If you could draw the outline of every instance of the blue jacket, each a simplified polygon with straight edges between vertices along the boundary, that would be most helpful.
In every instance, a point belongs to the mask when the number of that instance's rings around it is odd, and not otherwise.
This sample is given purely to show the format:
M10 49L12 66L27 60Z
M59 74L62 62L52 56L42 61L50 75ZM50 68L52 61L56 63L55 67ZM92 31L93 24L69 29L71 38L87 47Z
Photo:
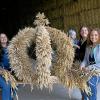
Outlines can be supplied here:
M96 64L89 65L89 55L91 51L91 46L87 47L86 50L84 59L81 64L81 67L88 67L90 69L97 69L99 72L100 68L100 44L98 44L94 49L93 53L94 55L95 62Z
M7 48L3 48L3 53L1 57L0 66L5 69L10 70L10 66L9 61L8 52Z

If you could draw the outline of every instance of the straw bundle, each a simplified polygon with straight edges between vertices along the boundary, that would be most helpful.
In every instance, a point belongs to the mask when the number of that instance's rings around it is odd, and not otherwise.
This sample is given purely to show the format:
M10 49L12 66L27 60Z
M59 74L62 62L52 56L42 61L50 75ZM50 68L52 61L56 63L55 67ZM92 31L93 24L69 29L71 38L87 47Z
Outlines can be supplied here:
M59 82L63 84L66 87L72 88L77 87L84 91L85 90L87 94L90 93L90 89L87 84L88 79L92 76L91 74L85 75L84 72L80 71L79 68L80 64L78 63L74 63L74 66L73 64L74 54L74 50L70 42L70 38L69 38L64 34L66 33L61 32L61 31L54 28L48 27L46 27L47 30L50 34L51 40L56 47L56 59L55 63L53 63L52 71L53 75L57 76L59 80ZM80 75L82 74L85 76Z
M11 87L14 89L17 89L17 83L15 79L11 74L10 72L4 69L0 69L0 75L4 78L7 83L10 82L11 83Z
M36 66L37 64L36 69L36 73L38 77L37 82L41 89L44 87L42 86L47 87L48 87L52 89L52 85L56 78L53 76L52 77L50 71L51 63L52 55L51 57L52 50L50 40L49 34L45 28L44 26L39 26L37 27L36 38L36 52L37 62Z
M56 60L57 59L55 64L53 66L53 70L55 74L59 79L61 83L65 86L67 86L66 81L67 81L66 78L66 73L67 69L71 68L71 67L73 63L74 54L74 50L71 44L70 39L71 38L68 38L64 32L61 32L61 31L54 28L48 27L46 27L47 31L50 33L51 41L54 42L52 43L56 45L56 50L57 56Z
M36 26L36 28L26 28L21 31L18 32L18 36L17 34L12 40L9 46L9 53L11 66L15 71L16 75L19 79L23 80L24 84L26 81L27 83L36 85L40 88L42 89L44 87L51 89L53 84L57 82L59 81L57 80L58 78L60 83L62 83L65 87L74 88L72 87L77 87L84 91L84 89L87 93L90 92L88 85L87 87L87 82L89 78L93 75L98 74L93 71L91 73L87 74L86 73L79 70L79 63L74 63L73 65L74 53L74 49L71 43L71 41L69 37L63 32L55 28L54 28L47 26L45 26L49 24L49 21L45 18L44 14L40 14L40 12L36 17L36 21L35 19L34 23ZM35 48L36 52L36 59L31 59L29 56L27 52L27 47L30 47L32 42L33 45L34 44L36 44ZM54 60L51 55L53 50L54 52ZM35 60L35 62L33 65L33 61ZM34 67L34 70L31 68Z
M32 40L36 41L35 40L35 30L32 28L26 28L24 29L19 31L17 35L14 37L10 43L9 48L8 46L9 53L10 63L12 68L15 72L15 73L19 80L22 80L27 83L27 82L30 83L31 83L32 79L31 81L31 77L33 76L32 68L32 64L30 59L27 53L27 47L30 47Z
M45 25L47 25L49 23L47 19L46 20L43 14L40 17L40 13L36 16L36 20L34 22L35 26L36 25L38 26L34 29L35 28L26 28L18 32L18 36L17 34L12 40L8 48L9 50L9 54L11 66L19 80L22 80L24 84L25 83L28 83L32 85L34 84L41 88L42 90L43 86L51 89L53 84L56 80L56 77L52 76L51 76L50 72L51 62L51 55L52 49L51 49L49 33L46 30L44 26ZM27 48L31 46L32 42L34 44L36 44L35 50L36 50L36 60L34 64L33 65L33 60L35 60L35 59L31 59L28 54Z

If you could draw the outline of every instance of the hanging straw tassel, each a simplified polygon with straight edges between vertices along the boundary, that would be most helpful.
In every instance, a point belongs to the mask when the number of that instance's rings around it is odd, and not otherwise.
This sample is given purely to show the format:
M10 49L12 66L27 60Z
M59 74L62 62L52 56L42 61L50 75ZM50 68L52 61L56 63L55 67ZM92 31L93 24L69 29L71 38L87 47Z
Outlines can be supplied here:
M36 69L38 71L36 72L38 77L37 80L38 84L42 90L43 86L47 88L50 87L48 88L52 89L52 84L53 86L54 81L56 78L57 77L52 77L50 71L50 67L52 66L51 63L52 55L51 57L52 50L50 40L49 34L45 28L44 26L39 26L37 27L36 40L36 53L37 61L37 65Z

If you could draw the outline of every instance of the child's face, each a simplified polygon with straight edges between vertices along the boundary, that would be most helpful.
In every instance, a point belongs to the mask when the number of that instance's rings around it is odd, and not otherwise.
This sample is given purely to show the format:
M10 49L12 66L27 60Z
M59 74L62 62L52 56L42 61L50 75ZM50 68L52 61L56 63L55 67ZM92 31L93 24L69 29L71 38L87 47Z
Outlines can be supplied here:
M76 39L76 33L74 31L71 35L72 40L73 39Z

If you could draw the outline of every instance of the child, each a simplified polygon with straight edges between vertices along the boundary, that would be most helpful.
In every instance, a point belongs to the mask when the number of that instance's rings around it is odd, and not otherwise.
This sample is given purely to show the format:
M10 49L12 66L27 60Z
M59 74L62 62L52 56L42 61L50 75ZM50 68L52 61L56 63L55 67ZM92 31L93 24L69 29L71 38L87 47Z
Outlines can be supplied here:
M79 45L78 47L78 42L79 42L76 38L76 31L72 29L70 29L68 33L68 34L72 41L73 47L76 48L80 49Z

